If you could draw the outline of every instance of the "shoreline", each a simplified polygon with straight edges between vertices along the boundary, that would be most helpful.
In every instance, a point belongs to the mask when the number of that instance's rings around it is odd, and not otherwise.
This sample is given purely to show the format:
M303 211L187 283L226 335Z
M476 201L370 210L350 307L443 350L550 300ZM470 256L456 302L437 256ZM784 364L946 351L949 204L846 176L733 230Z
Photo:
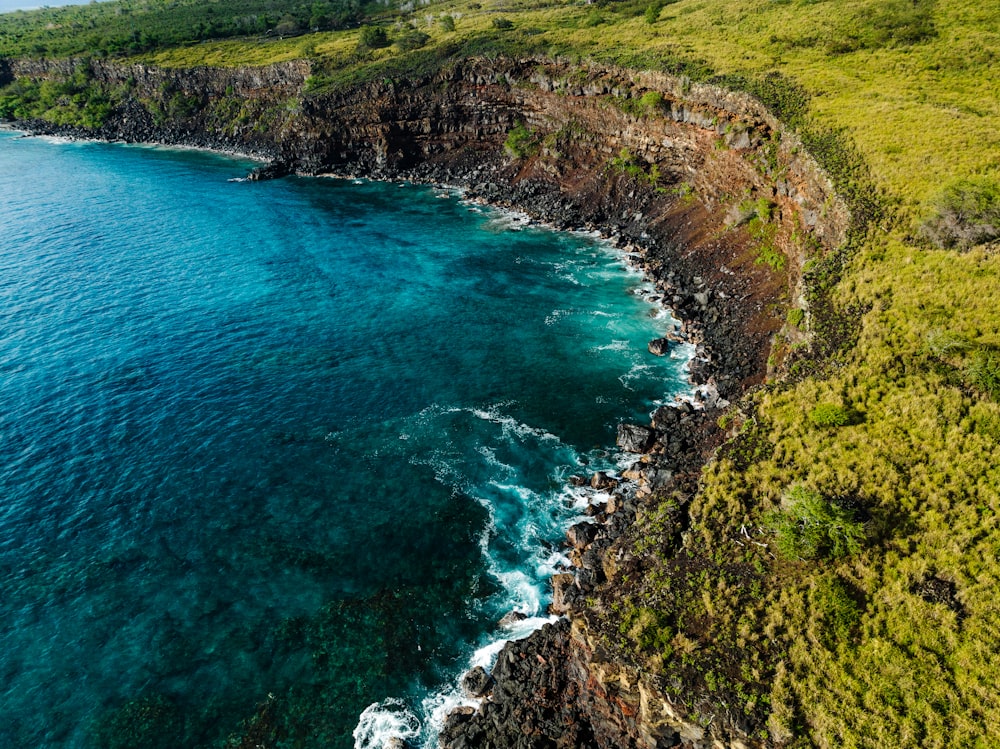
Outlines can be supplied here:
M634 721L642 696L622 694L601 675L632 667L629 653L609 654L587 631L599 623L588 601L593 595L600 604L606 554L621 558L631 525L648 499L669 491L682 496L678 521L684 530L691 522L686 516L702 468L727 435L714 416L766 378L772 338L785 322L772 314L795 292L802 260L786 249L793 268L777 274L753 261L752 242L745 229L725 221L726 201L719 196L773 188L771 176L748 169L741 147L718 149L719 138L728 143L727 122L745 116L757 130L746 140L752 153L769 132L753 109L733 108L709 86L702 92L704 112L671 105L661 120L640 122L665 129L672 144L664 155L662 131L608 132L608 109L587 110L586 96L578 104L586 137L572 142L555 171L540 158L513 158L503 150L503 140L526 106L551 107L556 120L575 117L565 100L544 83L531 90L506 87L507 75L523 76L534 61L508 61L489 67L486 93L473 60L444 94L434 93L430 78L409 83L430 102L437 98L440 146L418 134L426 111L419 95L394 104L395 92L367 85L313 101L301 132L290 140L254 138L249 151L306 177L334 171L358 177L460 187L468 199L504 209L519 210L557 230L596 231L650 280L693 350L687 380L702 396L657 410L643 429L652 439L631 467L638 486L633 491L622 488L603 513L595 513L598 533L569 534L576 574L553 577L553 601L565 624L547 625L509 651L540 665L510 673L507 654L500 657L495 676L514 679L485 701L492 716L463 714L448 727L444 745L468 745L473 735L489 735L497 746L513 745L528 723L544 736L553 710L575 729L556 744L568 748L586 732L612 745L629 745L651 729ZM204 123L158 128L146 121L112 121L98 132L86 132L39 123L19 123L33 132L113 142L137 142L179 145L232 153L231 138L212 135ZM667 158L676 190L661 190L624 170L609 170L603 154L620 152L627 144L653 162ZM804 200L821 204L828 192L810 164L796 161L796 185L779 198L786 232ZM477 99L494 96L474 140L461 128L469 115L456 104L464 85L475 85ZM372 97L392 108L405 126L385 142L372 133ZM729 737L748 736L738 725L718 722L710 733ZM664 732L685 724L685 715L669 714ZM835 214L820 236L836 236L839 214ZM554 648L561 667L544 666ZM615 114L625 128L635 119L628 115ZM796 160L798 151L788 146L787 159ZM558 63L549 63L554 77L562 70ZM713 110L725 114L717 123Z
M663 291L639 262L642 256L641 248L630 243L622 244L594 225L571 228L559 227L556 219L536 216L524 209L478 197L469 197L469 187L409 177L364 176L360 175L295 173L299 178L326 178L356 181L363 180L392 184L412 184L423 188L446 190L466 205L483 207L525 226L553 232L564 232L581 235L593 240L628 273L634 274L652 289L651 294L637 294L650 309L669 316L670 326L676 330L680 323L672 308L664 303ZM470 659L470 666L491 670L507 646L529 639L545 628L566 619L565 614L550 614L551 602L534 616L508 627L509 632L503 633L503 626L494 633L504 635L476 648ZM90 143L211 153L228 158L251 160L246 154L205 146L156 142L133 143L49 132L38 132L9 123L0 123L4 130L21 133L23 137L50 139L58 143ZM451 714L471 706L480 707L486 698L467 698L439 705L433 714L432 732L439 740ZM686 357L684 363L688 391L669 402L664 394L662 407L677 407L683 402L695 402L696 388L691 381L688 368L694 354ZM359 717L359 728L363 734L362 719L375 717L368 711L385 706L397 707L400 702L397 697L388 696L380 703L372 703ZM461 694L463 677L469 673L464 670L438 694ZM568 529L589 522L587 509L583 507L571 520ZM612 465L621 463L625 453L619 453L615 461L614 446L610 444L601 448L609 451ZM570 481L564 484L556 496L567 495L567 490L580 487ZM634 482L615 476L620 488L633 486ZM396 737L401 740L416 738L407 731ZM592 497L587 499L587 506L594 509L599 504ZM552 578L565 573L565 568L553 573ZM487 659L477 657L484 651L489 651ZM403 720L398 725L409 726L409 721ZM428 714L418 717L432 717Z
M498 628L487 642L481 642L472 658L472 664L491 669L503 647L510 642L527 637L545 625L553 623L557 617L545 613L545 604L534 617L534 621L525 621L506 628ZM630 262L629 255L594 233L595 232L576 232L593 242L588 244L602 264L608 260L608 266L628 276L630 288L633 280L645 283L649 280L634 263ZM483 201L472 202L464 198L464 190L450 186L449 193L454 201L471 208L480 206L488 209L489 213L478 211L491 220L513 225L514 230L526 223L539 232L559 232L554 226L531 220L526 213L507 208L494 206ZM641 312L649 312L649 325L656 325L661 322L653 318L652 313L666 310L661 304L649 301L645 294L636 294ZM39 145L58 148L64 144L79 142L95 143L100 141L67 138L45 135L31 137L42 139ZM565 490L572 484L568 484L553 492L553 499L567 507L573 505L572 498ZM573 517L567 521L567 526L580 522L585 516L582 503L572 509ZM415 186L420 190L430 191L436 189L431 185L422 183ZM448 688L460 686L462 671L457 676L453 684L447 683ZM487 661L478 657L486 648L491 651ZM405 184L399 181L379 180L384 184ZM173 150L188 150L183 146L166 146ZM575 469L574 465L566 465L567 472ZM657 399L666 399L670 396L665 393ZM442 714L439 726L443 726L444 718ZM503 635L497 639L493 639L493 635ZM108 145L125 145L112 142ZM543 586L549 584L544 579ZM615 462L612 455L610 463ZM525 630L530 625L530 631Z

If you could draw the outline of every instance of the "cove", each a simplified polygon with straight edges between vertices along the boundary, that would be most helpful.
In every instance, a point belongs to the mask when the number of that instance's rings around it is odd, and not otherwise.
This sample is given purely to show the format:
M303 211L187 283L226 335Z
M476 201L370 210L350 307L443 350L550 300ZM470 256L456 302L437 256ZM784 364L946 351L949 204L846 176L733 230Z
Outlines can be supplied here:
M645 345L672 325L620 254L597 239L528 225L515 215L467 204L451 191L409 185L295 178L257 184L229 182L250 164L202 152L55 142L0 131L0 369L3 379L0 492L0 666L5 714L0 743L10 746L215 746L265 728L305 746L352 747L359 716L372 703L398 705L428 738L428 716L477 652L504 634L495 623L511 610L538 617L546 604L546 577L562 563L560 541L588 498L566 488L569 475L615 466L613 429L619 420L638 419L685 388L684 358L652 358Z

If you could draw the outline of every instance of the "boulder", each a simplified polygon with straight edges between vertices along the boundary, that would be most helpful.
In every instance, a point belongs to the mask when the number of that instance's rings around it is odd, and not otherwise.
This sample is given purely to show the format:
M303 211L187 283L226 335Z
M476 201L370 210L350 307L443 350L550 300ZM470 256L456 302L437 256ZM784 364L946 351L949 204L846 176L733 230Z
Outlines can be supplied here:
M578 549L584 548L594 541L598 532L598 528L594 523L586 522L580 522L570 527L567 532L567 541L573 548Z
M467 740L464 734L470 726L471 722L476 711L472 706L459 706L452 710L445 719L440 735L441 745L455 748L467 746Z
M274 161L267 165L253 169L247 174L247 181L264 181L276 179L286 176L292 173L292 165L284 161Z
M659 429L665 429L679 422L682 415L679 409L673 406L665 405L657 408L653 413L651 419L654 428Z
M657 356L663 356L669 353L669 349L671 341L668 337L664 337L649 341L647 347L649 352Z
M480 666L476 666L464 675L461 682L462 689L468 697L477 699L482 698L490 693L495 683L494 679L485 669Z
M633 424L623 423L618 425L616 444L625 451L642 454L647 453L651 450L656 440L656 432L651 428Z
M528 618L527 615L514 609L503 616L498 623L499 626L505 628L510 628L515 624Z
M619 511L622 506L622 497L617 494L612 494L605 506L605 514L611 515Z
M616 480L603 471L598 471L591 477L590 484L591 488L598 490L609 490L614 488L617 484Z
M570 609L579 592L575 585L575 575L568 573L563 573L552 576L551 583L553 590L552 600L549 606L550 613L557 615L562 615L567 613Z

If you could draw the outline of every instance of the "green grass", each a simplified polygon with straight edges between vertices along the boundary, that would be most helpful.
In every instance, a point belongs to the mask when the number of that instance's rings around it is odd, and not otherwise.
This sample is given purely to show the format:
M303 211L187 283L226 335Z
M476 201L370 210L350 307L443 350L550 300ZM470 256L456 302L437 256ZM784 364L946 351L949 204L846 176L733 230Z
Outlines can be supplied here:
M773 738L825 747L1000 745L1000 610L1000 462L1000 256L995 233L1000 206L1000 5L979 0L685 0L670 3L605 2L592 5L530 0L446 0L405 13L361 6L359 16L384 27L389 39L421 40L358 52L358 28L277 39L257 33L184 46L161 39L132 58L167 67L228 66L306 59L313 63L312 91L432 70L460 56L540 55L665 71L750 92L782 118L822 163L858 218L849 247L825 254L815 251L805 273L809 314L793 308L786 319L795 328L808 320L812 355L798 360L795 375L762 388L724 417L726 426L739 432L704 471L685 526L679 497L654 497L629 533L643 573L613 576L606 596L595 602L594 621L647 669L661 669L673 699L693 707L701 695L742 715ZM114 2L0 16L0 56L80 51L92 34L108 38L121 21ZM69 123L100 116L108 97L80 80L0 93L0 114L43 116ZM770 199L747 205L759 261L784 272ZM607 102L636 117L655 117L664 100L652 92ZM610 158L608 168L648 183L659 180L653 168L626 152ZM512 156L525 159L547 144L523 127L507 139ZM956 590L953 602L924 595L928 580L946 580ZM133 18L161 18L154 3L134 5ZM221 102L220 123L240 114L240 101ZM667 188L686 203L697 199L689 184ZM775 170L776 140L756 168ZM180 30L200 12L186 3ZM96 26L85 35L76 27L90 17Z

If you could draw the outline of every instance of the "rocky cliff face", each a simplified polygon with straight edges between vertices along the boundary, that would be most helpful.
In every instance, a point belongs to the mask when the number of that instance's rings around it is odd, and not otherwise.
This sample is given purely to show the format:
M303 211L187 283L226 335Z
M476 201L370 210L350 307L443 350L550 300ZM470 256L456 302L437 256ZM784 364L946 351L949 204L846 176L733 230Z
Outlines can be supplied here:
M699 346L691 377L703 388L704 409L662 409L653 417L650 442L607 506L596 511L597 526L573 537L575 570L555 579L555 610L568 618L503 651L494 673L495 684L478 712L454 715L441 738L447 746L585 747L758 746L763 725L699 696L680 704L664 688L664 677L606 649L586 599L621 595L619 580L638 554L628 546L627 531L650 495L666 491L681 498L676 515L678 549L682 548L686 501L696 492L699 469L721 439L716 410L757 384L803 332L785 324L784 309L801 303L801 274L807 253L821 253L844 242L850 216L821 171L780 123L750 97L656 73L644 73L533 60L461 61L425 77L368 83L328 93L307 95L308 63L292 63L264 68L169 70L104 62L13 61L0 68L0 78L67 79L82 68L91 85L110 96L115 105L103 128L80 134L112 140L165 142L237 150L269 158L305 174L336 173L447 182L466 186L473 196L518 207L562 227L595 227L634 252L684 325L679 334ZM59 130L40 120L26 124L34 130Z

